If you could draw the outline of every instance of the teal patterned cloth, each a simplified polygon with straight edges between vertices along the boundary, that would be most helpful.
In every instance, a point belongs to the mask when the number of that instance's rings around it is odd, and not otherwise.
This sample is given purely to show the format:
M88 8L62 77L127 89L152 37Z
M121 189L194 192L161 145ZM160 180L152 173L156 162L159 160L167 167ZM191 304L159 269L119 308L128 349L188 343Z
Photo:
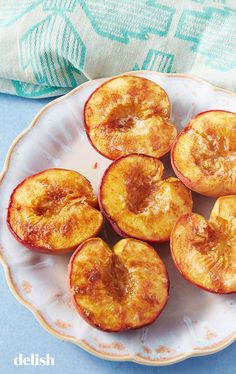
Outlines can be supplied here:
M133 70L145 69L168 73L189 73L209 81L219 86L236 91L236 0L86 0L0 0L0 91L27 97L36 98L63 94L87 80L106 76L110 76Z

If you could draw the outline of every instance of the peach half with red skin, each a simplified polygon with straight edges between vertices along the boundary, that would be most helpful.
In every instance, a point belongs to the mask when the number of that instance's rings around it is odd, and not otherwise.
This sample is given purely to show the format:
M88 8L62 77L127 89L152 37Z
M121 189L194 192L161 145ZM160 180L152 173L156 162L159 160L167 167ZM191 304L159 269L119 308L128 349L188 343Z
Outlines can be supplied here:
M179 218L175 225L171 234L171 251L173 259L180 273L191 283L210 292L224 294L236 292L236 195L230 195L218 198L212 210L209 221L197 214L193 213L186 214Z
M103 222L102 214L97 209L97 198L94 194L90 182L82 175L76 171L61 169L49 169L24 179L14 190L11 195L8 209L7 220L9 229L20 242L31 249L51 254L59 254L69 252L77 248L81 242L95 235L99 232Z
M161 157L169 151L174 140L177 134L177 130L170 120L170 102L167 93L157 84L147 79L136 76L123 75L112 79L104 83L93 92L87 101L84 108L84 119L86 131L91 144L102 154L106 157L113 160L125 155L132 153L142 153L156 157Z
M102 179L99 192L99 203L101 210L116 232L123 237L131 237L150 242L160 242L169 240L170 234L174 224L181 215L192 210L192 201L191 192L176 178L170 177L161 180L164 168L161 161L156 158L150 156L138 154L132 154L120 158L112 163L105 172Z
M110 332L116 332L125 330L141 328L154 322L163 309L167 301L169 293L169 281L166 267L157 253L151 246L144 242L129 238L120 240L112 249L100 238L91 238L80 245L71 258L69 266L69 284L73 301L79 313L90 324L99 329Z
M215 197L232 194L236 194L236 113L218 110L214 110L198 114L178 136L175 141L172 148L171 157L172 166L178 178L189 188L203 195Z

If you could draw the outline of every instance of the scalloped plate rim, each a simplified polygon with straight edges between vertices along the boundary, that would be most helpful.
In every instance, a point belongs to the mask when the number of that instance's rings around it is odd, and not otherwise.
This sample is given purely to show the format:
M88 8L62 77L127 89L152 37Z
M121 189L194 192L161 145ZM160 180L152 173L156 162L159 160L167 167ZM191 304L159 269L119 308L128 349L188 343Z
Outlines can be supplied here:
M81 340L73 338L65 334L62 334L53 329L45 320L37 308L23 298L18 291L17 288L12 279L10 269L1 252L0 253L0 261L3 267L6 280L9 288L15 298L31 312L43 328L54 336L62 340L70 342L77 345L84 350L97 357L105 360L123 362L127 361L150 366L166 366L180 362L192 357L203 356L216 353L231 345L236 339L236 332L232 333L226 338L208 348L199 348L195 351L176 355L177 358L149 360L138 355L134 356L128 355L116 355L99 352L88 344ZM68 93L53 100L44 106L42 108L33 119L29 125L14 139L7 153L3 168L0 174L0 184L1 184L10 164L11 157L18 142L35 126L42 113L48 110L52 106L65 99L65 97L72 96L80 90L89 85L104 78L108 80L114 78L112 77L108 77L100 78L88 81L75 88ZM230 91L216 86L202 79L189 74L167 73L163 73L147 70L138 70L115 75L117 76L143 74L154 74L167 77L175 77L184 79L186 78L194 80L202 84L210 86L215 91L224 92L235 97L236 99L236 93Z

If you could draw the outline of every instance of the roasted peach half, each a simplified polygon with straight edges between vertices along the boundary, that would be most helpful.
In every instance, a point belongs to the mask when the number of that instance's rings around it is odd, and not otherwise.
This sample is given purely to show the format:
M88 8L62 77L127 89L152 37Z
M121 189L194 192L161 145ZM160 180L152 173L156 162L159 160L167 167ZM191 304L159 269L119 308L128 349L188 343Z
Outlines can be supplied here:
M216 197L229 194L236 194L236 113L227 112L225 111L216 110L206 112L199 114L191 120L188 126L182 131L174 142L171 154L171 160L174 171L180 180L189 188L203 195Z
M105 172L101 182L99 194L99 202L102 212L118 234L124 237L132 237L150 242L159 242L169 240L171 231L176 220L183 214L192 210L192 203L191 192L176 178L171 177L161 180L164 168L161 161L156 158L150 156L138 154L133 154L120 158L112 163Z
M165 90L152 81L141 77L124 75L113 79L106 82L92 93L85 105L84 112L84 119L87 134L93 146L102 154L106 157L114 160L124 155L132 153L142 153L157 157L161 157L169 151L177 133L175 126L170 121L170 102Z
M189 281L193 284L211 292L224 294L225 293L232 293L236 292L236 195L219 197L213 208L209 221L197 214L193 213L186 214L179 218L171 234L171 251L173 259L180 273Z
M119 331L131 329L136 329L148 325L154 322L163 309L168 299L169 287L169 282L166 267L154 249L146 243L141 241L129 238L120 240L111 250L101 238L91 238L81 244L74 253L70 261L69 268L69 282L73 300L81 316L89 323L93 326L105 331Z
M60 169L49 169L27 178L16 187L11 195L8 209L7 222L11 231L20 242L32 249L52 254L56 254L65 253L73 250L83 241L97 234L102 226L103 221L102 214L96 209L97 205L97 199L93 192L90 182L83 176L75 171Z

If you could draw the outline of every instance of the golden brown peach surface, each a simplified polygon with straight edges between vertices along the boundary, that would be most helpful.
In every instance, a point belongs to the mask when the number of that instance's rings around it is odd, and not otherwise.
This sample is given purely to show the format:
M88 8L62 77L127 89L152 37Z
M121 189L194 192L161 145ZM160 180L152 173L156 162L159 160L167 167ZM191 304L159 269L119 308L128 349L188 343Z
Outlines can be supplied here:
M105 83L92 93L85 106L84 113L84 117L87 133L90 140L94 147L102 154L111 159L116 159L124 155L131 153L143 153L157 157L164 155L169 151L177 133L175 126L169 121L170 113L170 104L169 99L165 91L157 84L149 80L135 76L122 76L113 79Z
M113 162L105 172L101 184L99 198L99 203L104 214L111 223L114 229L122 236L129 236L147 241L156 242L169 240L170 233L176 220L183 214L192 210L192 203L191 192L176 178L171 177L161 180L164 168L162 162L153 157L144 155L133 154L121 158Z
M138 240L128 238L120 241L111 249L108 246L101 238L91 238L80 245L77 251L72 256L69 267L69 279L73 300L80 314L90 324L100 329L107 331L119 331L138 328L142 327L151 323L156 319L164 307L168 297L169 284L167 272L164 264L154 249L147 244Z
M183 215L177 222L171 234L171 249L172 255L177 267L184 277L192 283L211 292L220 293L231 293L236 292L236 195L219 197L213 208L209 221L197 214L192 213Z
M208 196L220 196L230 194L236 194L236 113L232 113L218 110L202 113L193 118L190 123L179 135L173 145L171 159L175 173L186 186L199 193Z
M49 169L27 178L17 186L11 195L7 218L9 227L18 240L29 247L50 253L63 253L74 249L84 240L92 236L97 234L101 227L103 221L101 213L96 209L97 203L97 199L93 192L90 182L82 175L74 171L59 169Z

